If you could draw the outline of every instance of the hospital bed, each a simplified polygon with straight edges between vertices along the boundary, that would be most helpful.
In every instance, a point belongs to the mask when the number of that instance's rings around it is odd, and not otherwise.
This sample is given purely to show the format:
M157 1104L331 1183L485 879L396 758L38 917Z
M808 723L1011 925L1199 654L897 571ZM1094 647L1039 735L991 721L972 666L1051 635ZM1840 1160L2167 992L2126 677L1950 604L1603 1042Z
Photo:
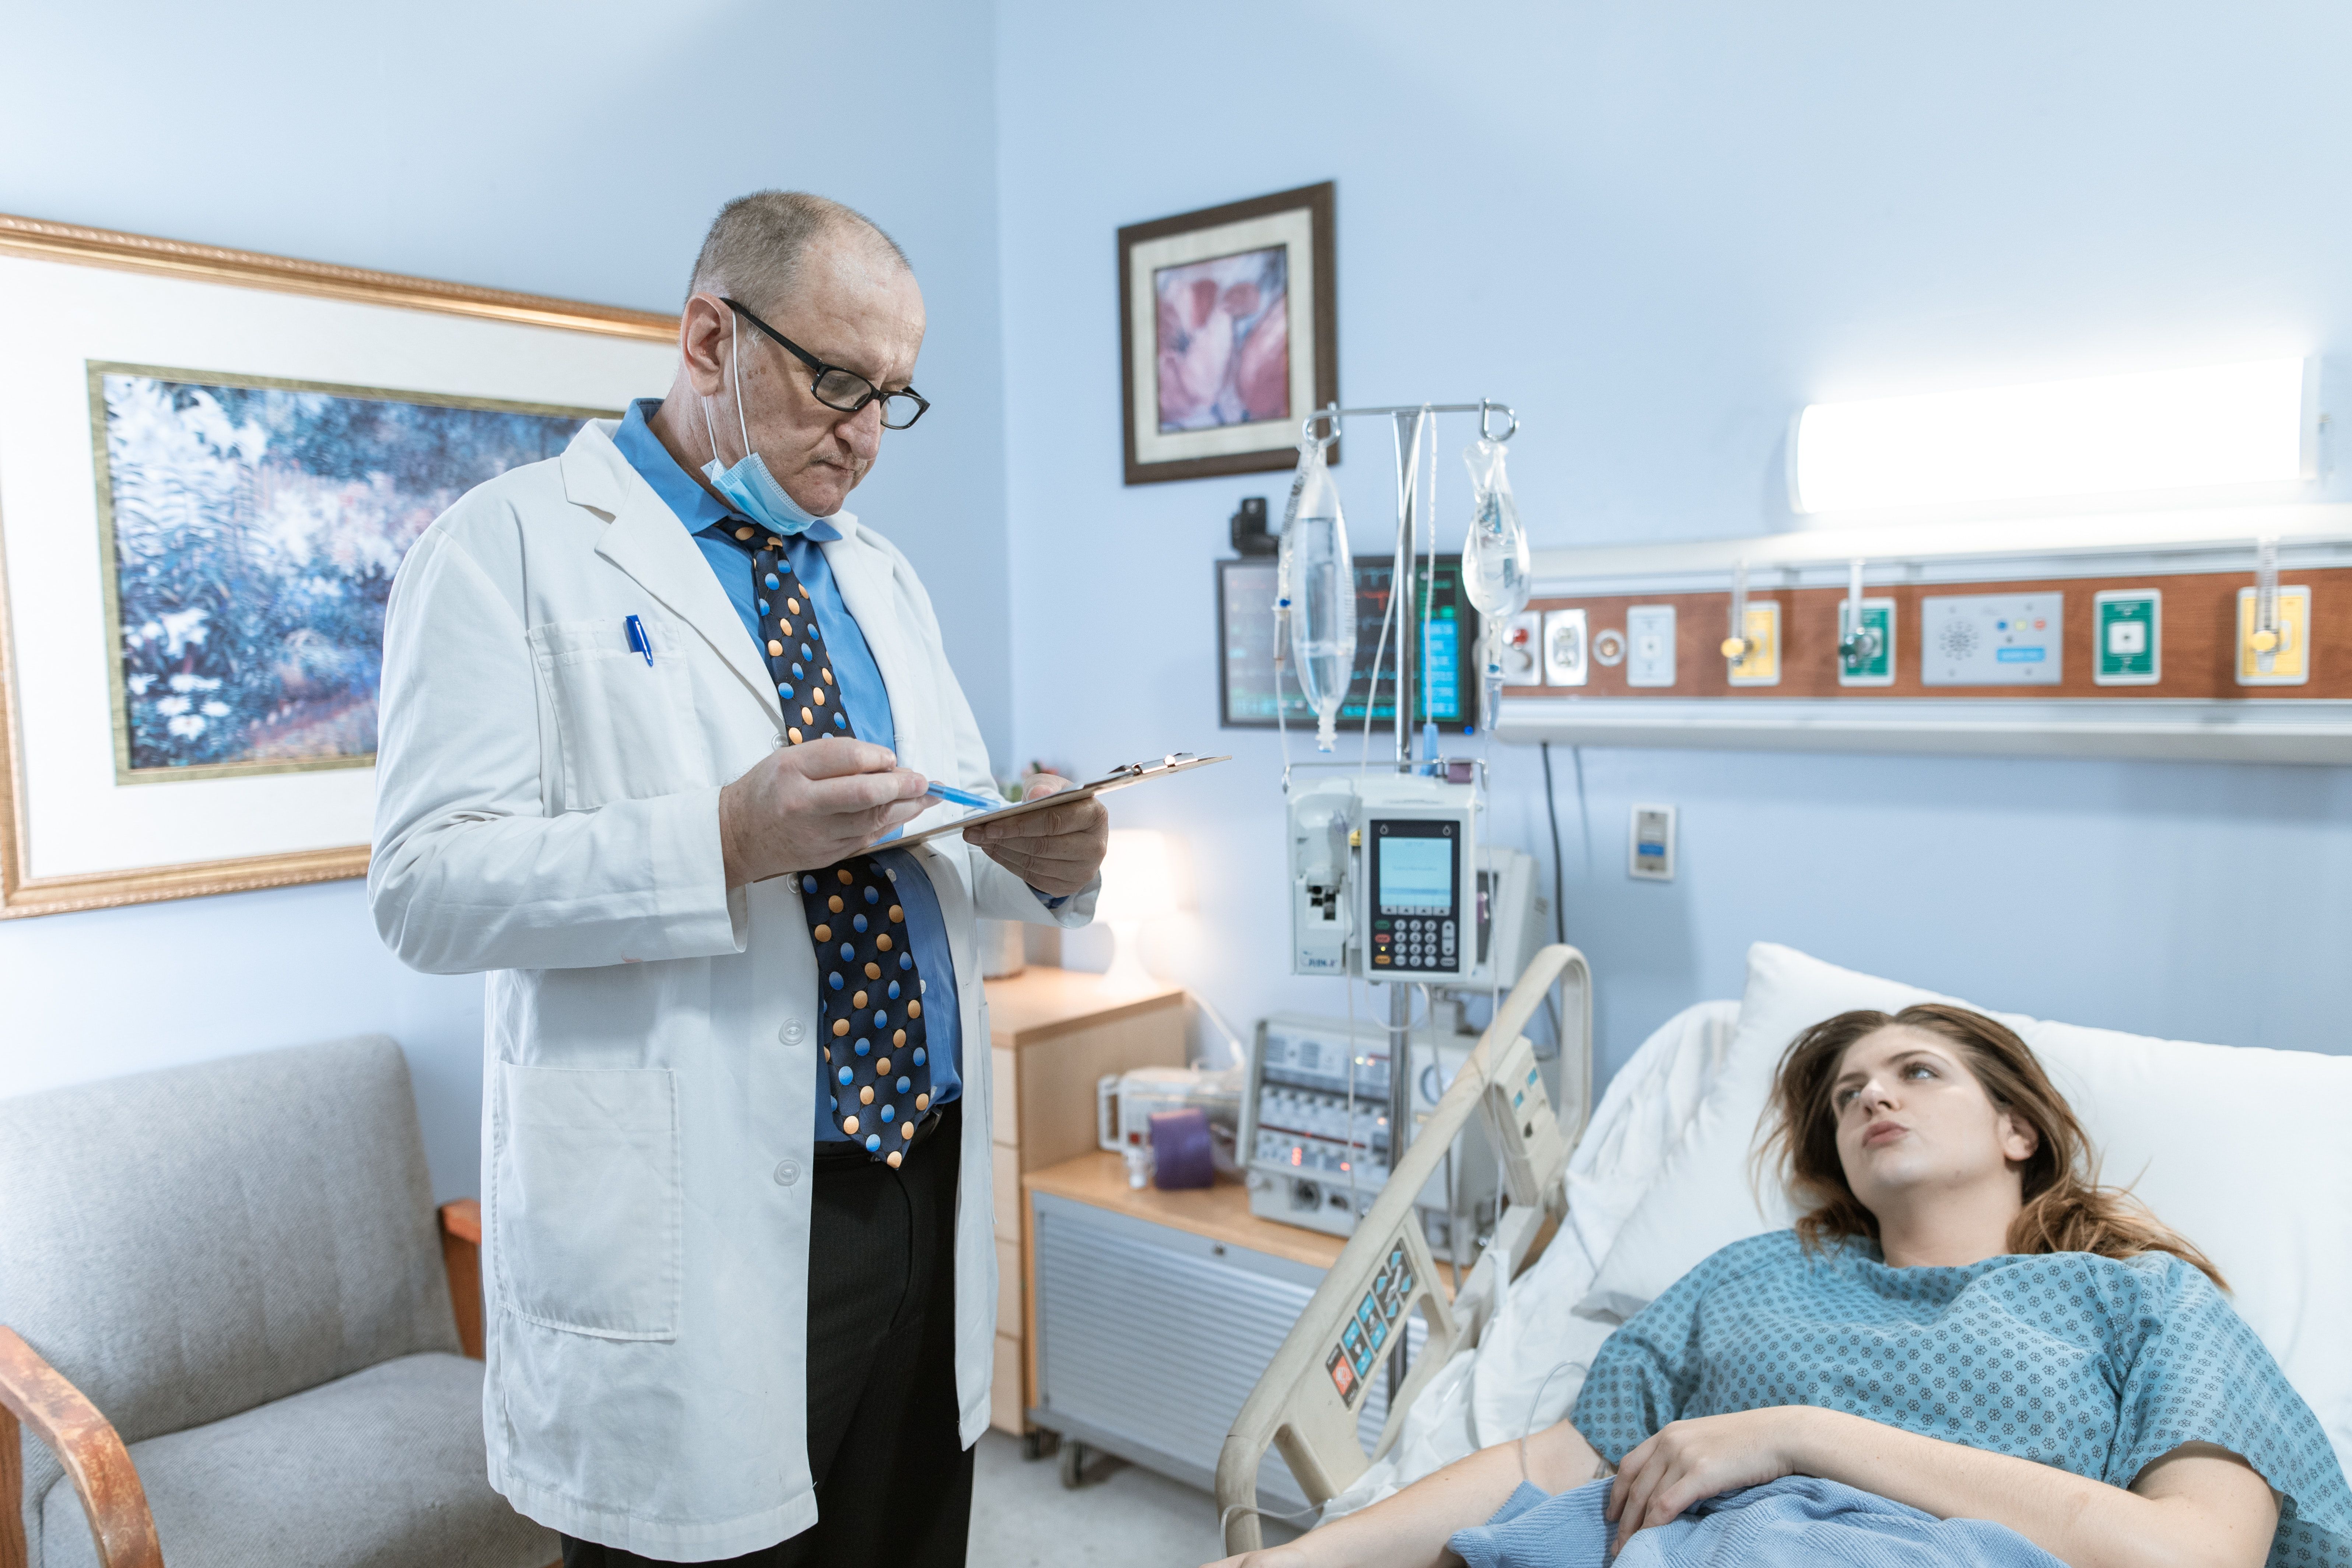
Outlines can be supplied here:
M1367 1505L1474 1449L1544 1427L1566 1415L1591 1357L1617 1323L1717 1246L1789 1223L1785 1198L1748 1186L1744 1155L1771 1063L1797 1027L1853 1005L1895 1010L1930 994L1759 942L1751 952L1745 998L1699 1003L1667 1021L1619 1070L1590 1119L1591 979L1583 956L1564 945L1542 949L1494 1020L1236 1415L1216 1468L1225 1551L1258 1547L1257 1467L1272 1447L1325 1521ZM2352 1105L2352 1058L2188 1044L1996 1014L2028 1038L2108 1160L2108 1180L2129 1185L2216 1260L2233 1282L2236 1304L2318 1415L2339 1458L2352 1470L2352 1337L2343 1333L2352 1285L2352 1144L2340 1131ZM1460 1133L1473 1126L1497 1152L1507 1204L1475 1267L1449 1291L1415 1222L1412 1201ZM1356 1434L1369 1379L1386 1376L1387 1350L1416 1310L1428 1333L1369 1453ZM1551 1106L1524 1029L1552 987L1562 987L1559 1107Z

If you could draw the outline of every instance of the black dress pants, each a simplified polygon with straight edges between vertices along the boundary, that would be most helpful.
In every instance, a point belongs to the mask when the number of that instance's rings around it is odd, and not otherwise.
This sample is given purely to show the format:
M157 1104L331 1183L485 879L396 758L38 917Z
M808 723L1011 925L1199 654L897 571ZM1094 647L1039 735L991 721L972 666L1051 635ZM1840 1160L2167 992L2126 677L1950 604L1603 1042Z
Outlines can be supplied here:
M811 1203L806 1381L808 1452L820 1518L808 1531L770 1547L723 1561L741 1568L964 1568L974 1458L960 1443L955 1356L955 1246L961 1104L944 1106L898 1171L856 1152L816 1155ZM562 1568L630 1568L656 1560L564 1536Z

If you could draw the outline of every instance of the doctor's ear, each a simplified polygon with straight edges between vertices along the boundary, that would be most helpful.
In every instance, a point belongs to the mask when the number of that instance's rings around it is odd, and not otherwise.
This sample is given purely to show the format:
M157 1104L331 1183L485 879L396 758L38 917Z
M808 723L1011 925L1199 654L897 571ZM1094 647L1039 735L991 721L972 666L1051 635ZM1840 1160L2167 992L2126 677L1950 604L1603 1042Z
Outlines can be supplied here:
M681 315L680 343L682 360L693 389L703 397L718 396L726 383L731 311L715 294L698 291L688 298Z

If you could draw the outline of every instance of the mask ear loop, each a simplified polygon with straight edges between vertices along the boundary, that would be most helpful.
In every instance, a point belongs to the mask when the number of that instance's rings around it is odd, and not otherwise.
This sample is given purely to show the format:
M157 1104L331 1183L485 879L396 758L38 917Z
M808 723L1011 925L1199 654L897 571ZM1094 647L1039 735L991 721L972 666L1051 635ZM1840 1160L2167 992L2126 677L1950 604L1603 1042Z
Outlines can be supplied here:
M698 392L698 401L704 416L706 426L706 436L712 456L712 462L724 464L716 444L715 430L709 412L707 397ZM740 414L740 391L738 396ZM730 360L733 355L730 348Z
M733 379L733 390L739 419L739 426L747 459L751 454L752 450L748 436L748 426L745 422L740 383L740 324L736 320L736 313L730 307L730 369Z

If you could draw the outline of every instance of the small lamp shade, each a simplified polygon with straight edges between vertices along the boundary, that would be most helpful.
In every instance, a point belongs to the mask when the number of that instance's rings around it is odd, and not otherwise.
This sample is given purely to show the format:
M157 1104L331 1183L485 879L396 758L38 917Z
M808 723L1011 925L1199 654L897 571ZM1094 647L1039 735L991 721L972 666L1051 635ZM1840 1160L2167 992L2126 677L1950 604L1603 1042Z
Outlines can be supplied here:
M1115 829L1111 831L1096 910L1097 918L1112 923L1139 922L1173 910L1176 896L1169 838L1160 831L1145 829Z
M1096 910L1097 918L1112 927L1115 955L1105 978L1115 984L1140 990L1157 984L1141 963L1141 930L1145 921L1176 908L1176 892L1169 837L1153 829L1114 829L1110 835Z

